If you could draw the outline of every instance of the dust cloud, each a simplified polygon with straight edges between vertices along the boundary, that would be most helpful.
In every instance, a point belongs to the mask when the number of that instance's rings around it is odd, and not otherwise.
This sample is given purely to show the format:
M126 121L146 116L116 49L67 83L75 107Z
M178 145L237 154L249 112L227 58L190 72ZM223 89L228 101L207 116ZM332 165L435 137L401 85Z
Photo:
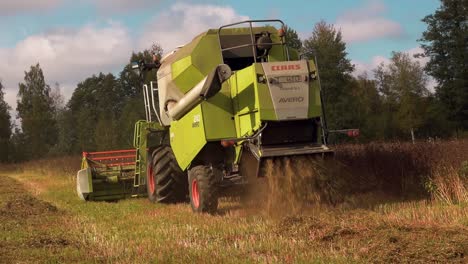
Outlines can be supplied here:
M261 174L263 177L256 179L249 187L246 196L243 200L249 211L255 211L279 216L291 214L296 214L325 205L334 205L342 199L343 195L343 189L346 184L344 180L346 173L340 163L332 159L325 159L315 156L297 156L293 157L285 157L268 159L264 161L261 166Z

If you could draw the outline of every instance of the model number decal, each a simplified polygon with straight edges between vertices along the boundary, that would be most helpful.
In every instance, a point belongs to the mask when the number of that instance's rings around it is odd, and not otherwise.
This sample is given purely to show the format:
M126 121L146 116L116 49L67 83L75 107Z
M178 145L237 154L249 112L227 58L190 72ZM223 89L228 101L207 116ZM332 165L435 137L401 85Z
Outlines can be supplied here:
M299 103L304 101L304 97L282 97L284 98L280 98L279 103Z
M200 126L200 115L194 115L193 124L192 122L192 127L195 128Z

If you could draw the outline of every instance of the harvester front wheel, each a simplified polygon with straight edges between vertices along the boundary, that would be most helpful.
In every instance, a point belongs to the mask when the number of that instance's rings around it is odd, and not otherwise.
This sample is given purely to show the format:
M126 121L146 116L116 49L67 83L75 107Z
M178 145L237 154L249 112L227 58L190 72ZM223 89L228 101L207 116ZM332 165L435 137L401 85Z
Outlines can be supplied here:
M191 206L194 212L201 213L215 213L217 209L218 205L218 191L217 178L213 169L211 166L201 165L197 165L189 170L188 177L189 175L189 190L190 200Z
M153 150L149 160L147 172L147 188L149 200L153 202L166 203L174 203L186 201L187 187L188 186L186 173L183 172L178 165L172 150L169 146L163 145Z

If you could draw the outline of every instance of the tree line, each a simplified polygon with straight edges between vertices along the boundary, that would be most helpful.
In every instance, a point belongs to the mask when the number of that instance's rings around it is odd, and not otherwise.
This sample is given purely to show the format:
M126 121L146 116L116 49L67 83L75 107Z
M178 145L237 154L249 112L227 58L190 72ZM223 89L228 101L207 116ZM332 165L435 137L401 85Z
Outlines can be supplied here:
M145 118L143 106L142 80L131 68L129 62L118 75L99 73L87 78L78 84L66 105L57 83L53 90L45 81L44 74L39 64L33 65L25 74L24 81L19 86L16 111L20 122L19 126L13 126L9 112L10 108L4 100L3 87L0 82L0 161L20 161L40 158L46 156L76 154L82 151L91 151L111 149L131 148L133 140L133 126L136 120ZM131 54L129 61L150 60L153 52L162 52L157 45L150 49L137 53Z
M289 46L299 49L303 54L313 54L318 60L323 99L329 129L360 128L361 136L356 140L362 142L377 140L409 140L413 136L417 138L465 136L468 129L468 69L467 64L468 42L467 6L466 1L454 0L442 0L440 8L422 20L428 25L420 40L424 53L418 55L428 57L429 61L424 67L408 54L403 52L393 52L389 63L379 65L373 71L356 77L352 74L355 67L347 56L346 45L339 30L323 21L316 24L310 37L302 42L294 28L287 28L286 33ZM69 100L65 103L57 83L52 89L45 81L44 74L39 64L33 65L25 72L24 81L19 84L16 110L19 124L15 126L10 115L11 108L4 100L3 86L0 80L0 162L12 162L39 158L43 156L76 154L85 151L131 148L133 139L133 126L136 121L145 118L141 85L156 77L154 72L143 81L132 71L130 62L151 59L151 53L163 54L159 45L153 45L149 50L131 54L129 62L118 75L99 73L87 78L78 84ZM428 90L428 76L432 76L437 83L434 92ZM336 142L351 140L333 134L329 140Z

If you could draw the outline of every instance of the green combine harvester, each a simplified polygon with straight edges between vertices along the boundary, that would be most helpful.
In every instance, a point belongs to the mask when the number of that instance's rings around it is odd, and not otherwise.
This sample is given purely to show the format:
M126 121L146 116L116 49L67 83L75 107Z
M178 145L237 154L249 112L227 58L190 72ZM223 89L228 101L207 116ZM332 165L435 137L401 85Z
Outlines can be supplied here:
M125 198L146 196L153 202L172 203L190 200L194 212L216 212L219 198L229 193L240 193L247 184L257 177L262 177L262 165L267 158L301 155L326 155L333 152L326 146L326 124L321 101L320 82L316 61L304 58L286 44L284 23L279 20L250 20L211 29L197 36L190 42L157 61L150 63L140 62L134 66L142 72L157 68L157 85L153 82L143 87L146 118L135 123L134 150L84 153L82 167L77 176L77 192L83 200L113 200ZM255 26L259 24L279 24L279 30L272 26Z

